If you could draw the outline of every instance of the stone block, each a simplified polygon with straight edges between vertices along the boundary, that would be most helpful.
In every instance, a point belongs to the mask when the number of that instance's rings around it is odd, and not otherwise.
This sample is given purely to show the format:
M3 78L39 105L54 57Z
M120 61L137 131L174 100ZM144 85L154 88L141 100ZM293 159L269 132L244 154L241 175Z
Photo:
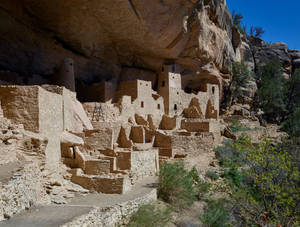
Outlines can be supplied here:
M131 189L131 184L130 179L126 176L103 177L101 176L89 176L85 175L79 176L73 175L71 179L72 182L81 185L82 187L92 191L95 191L100 193L113 194L123 194L127 192Z
M122 151L120 152L116 152L116 165L118 170L130 170L131 168L131 151Z
M106 174L110 173L110 161L108 160L88 160L86 161L85 162L85 168L84 170L85 174L92 175L97 175Z
M106 128L102 129L90 130L85 131L85 136L84 140L85 144L89 149L96 150L100 150L113 149L113 140L114 134L112 129L110 128Z
M202 119L204 118L202 114L200 113L199 113L198 109L194 106L190 106L192 107L189 107L185 109L184 108L183 114L185 118L198 118Z
M117 142L119 146L119 147L124 148L130 148L132 147L132 143L128 138L126 134L126 132L125 128L121 127L118 138Z
M85 161L86 161L84 156L82 152L80 151L78 147L74 147L73 152L73 157L71 158L63 158L63 163L71 168L78 168L85 169Z
M143 127L141 126L132 126L131 129L130 136L129 138L135 143L145 143L145 132Z
M135 114L135 120L138 125L147 126L148 124L148 122L141 116L137 114Z
M172 148L159 148L159 154L160 158L161 156L170 158L174 157L173 150Z
M170 148L172 148L172 142L170 136L158 131L157 130L155 136L154 145L155 147Z
M84 144L84 140L82 138L75 135L66 131L65 131L61 134L60 138L61 140L61 144L68 146L77 146L82 145Z
M165 130L172 130L176 128L176 124L177 118L175 117L170 117L166 115L163 115L160 126L160 129Z
M195 120L183 119L181 122L181 128L186 130L189 132L215 132L220 131L218 122L217 121L209 120Z

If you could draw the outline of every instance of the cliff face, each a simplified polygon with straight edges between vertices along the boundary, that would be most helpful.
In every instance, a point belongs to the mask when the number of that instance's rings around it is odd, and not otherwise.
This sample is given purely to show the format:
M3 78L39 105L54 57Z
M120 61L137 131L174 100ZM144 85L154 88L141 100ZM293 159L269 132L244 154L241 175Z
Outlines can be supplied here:
M150 5L149 0L91 0L87 1L77 0L72 1L50 0L1 0L0 5L0 30L2 34L0 38L0 69L15 72L27 77L37 74L49 79L61 64L65 58L73 58L75 63L75 74L78 79L88 81L113 80L117 81L123 67L140 68L155 72L162 64L168 62L180 64L182 70L192 78L214 79L216 83L220 83L222 73L228 73L230 64L236 58L235 51L237 44L233 45L233 38L232 19L224 0L153 0Z

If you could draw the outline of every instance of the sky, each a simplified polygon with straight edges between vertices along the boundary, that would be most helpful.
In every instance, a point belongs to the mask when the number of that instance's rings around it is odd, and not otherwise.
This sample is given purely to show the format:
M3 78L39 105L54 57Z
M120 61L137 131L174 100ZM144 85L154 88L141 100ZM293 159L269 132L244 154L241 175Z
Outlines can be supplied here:
M262 37L265 41L270 42L277 42L279 41L284 42L289 45L289 49L300 49L300 0L233 0L225 0L231 13L233 9L237 13L241 13L244 17L243 22L248 28L252 26L257 27L262 27L266 33Z

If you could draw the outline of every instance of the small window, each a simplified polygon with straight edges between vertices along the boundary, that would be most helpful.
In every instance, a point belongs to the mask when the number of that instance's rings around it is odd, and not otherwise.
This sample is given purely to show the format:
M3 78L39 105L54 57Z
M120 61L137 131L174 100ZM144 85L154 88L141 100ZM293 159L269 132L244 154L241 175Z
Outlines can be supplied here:
M141 104L141 108L144 108L144 102L142 100Z
M157 107L157 109L160 109L160 104L158 104Z
M162 81L162 87L165 87L165 81Z
M174 105L174 110L177 111L177 104Z
M179 95L179 92L177 92L177 95Z
M212 87L212 93L215 94L215 87Z

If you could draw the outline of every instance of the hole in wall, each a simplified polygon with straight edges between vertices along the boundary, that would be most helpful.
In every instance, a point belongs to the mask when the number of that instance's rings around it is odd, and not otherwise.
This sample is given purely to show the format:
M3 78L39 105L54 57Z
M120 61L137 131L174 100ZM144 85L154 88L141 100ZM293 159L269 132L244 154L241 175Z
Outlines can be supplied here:
M162 81L162 87L165 87L165 81Z
M215 94L215 87L212 87L212 93Z
M141 108L144 108L144 102L142 100L141 104Z
M160 104L159 105L158 103L157 108L160 109Z
M176 112L177 108L177 104L174 104L174 109Z

